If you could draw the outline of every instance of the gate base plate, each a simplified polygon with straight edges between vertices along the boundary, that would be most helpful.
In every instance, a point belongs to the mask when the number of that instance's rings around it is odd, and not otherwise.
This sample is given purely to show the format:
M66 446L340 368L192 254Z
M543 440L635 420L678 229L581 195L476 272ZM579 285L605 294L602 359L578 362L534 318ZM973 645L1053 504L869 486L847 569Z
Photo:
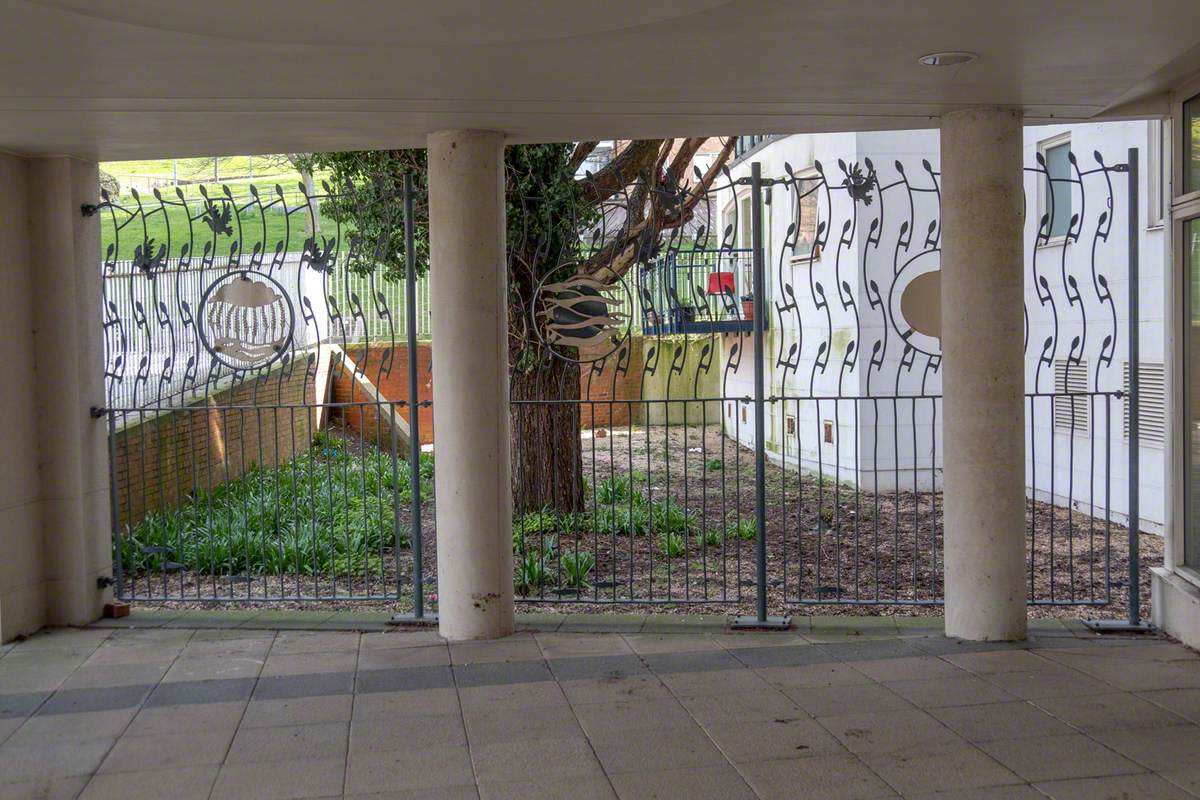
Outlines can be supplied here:
M757 616L751 615L731 617L728 627L732 630L787 630L791 628L791 616L769 616L764 620L760 620Z
M1136 624L1131 624L1128 620L1112 619L1087 619L1082 622L1087 628L1098 633L1137 633L1146 634L1158 632L1156 628L1149 623L1143 622Z
M419 618L410 613L402 613L394 614L387 622L388 625L425 625L436 626L438 623L438 614L427 612Z

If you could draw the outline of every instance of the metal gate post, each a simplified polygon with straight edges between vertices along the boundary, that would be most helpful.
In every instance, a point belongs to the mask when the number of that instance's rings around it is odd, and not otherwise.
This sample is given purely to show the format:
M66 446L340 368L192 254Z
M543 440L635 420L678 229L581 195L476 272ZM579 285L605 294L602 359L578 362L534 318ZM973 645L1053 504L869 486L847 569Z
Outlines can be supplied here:
M114 595L117 600L123 600L126 595L123 555L123 537L121 527L119 492L115 438L116 434L115 411L106 408L107 425L108 443L110 517L114 547L113 562L115 590ZM94 415L101 409L94 409Z
M790 628L790 616L767 617L766 531L765 508L765 376L764 353L765 295L765 262L762 211L762 189L761 164L755 161L751 166L752 275L754 302L754 314L752 322L754 350L755 487L756 567L756 615L737 617L732 624L733 628L784 629Z
M1128 616L1127 620L1088 620L1084 623L1093 630L1115 632L1148 632L1154 629L1140 618L1140 555L1139 551L1140 503L1139 376L1140 347L1139 342L1139 153L1137 148L1129 148L1126 168L1128 183L1127 205L1128 245L1128 373L1129 390L1126 399L1129 420L1128 425Z
M437 614L426 614L424 606L422 521L420 461L419 387L418 372L417 320L415 242L413 211L413 183L411 173L405 173L403 185L403 200L405 223L406 296L407 366L409 421L409 471L411 498L411 526L410 533L412 556L413 611L411 615L395 614L390 621L397 623L437 623ZM396 551L400 550L398 541Z

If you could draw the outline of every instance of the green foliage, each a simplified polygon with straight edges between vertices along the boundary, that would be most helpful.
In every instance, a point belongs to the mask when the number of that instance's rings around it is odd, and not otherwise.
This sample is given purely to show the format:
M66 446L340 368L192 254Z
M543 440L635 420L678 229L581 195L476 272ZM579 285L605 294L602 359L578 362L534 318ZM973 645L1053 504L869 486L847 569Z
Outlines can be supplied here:
M395 545L395 502L407 506L411 501L408 464L376 450L356 456L323 434L316 435L313 449L278 468L254 467L238 479L194 496L182 507L153 512L122 536L119 549L125 571L135 574L171 568L215 575L360 575L382 571L382 553ZM420 461L423 499L433 497L432 456L425 454ZM401 546L407 546L407 526L401 528Z
M706 469L711 472L720 471L724 466L724 461L719 458L713 458L706 462Z
M681 535L695 531L697 524L696 516L685 509L677 501L650 502L639 489L636 475L631 475L606 479L597 488L596 528L601 534L640 536L651 530Z
M514 553L522 553L526 551L529 537L552 534L559 530L559 519L553 509L547 507L537 511L526 513L513 522L512 533Z
M589 576L595 565L596 561L594 554L589 551L573 551L569 550L562 553L560 557L560 564L565 577L565 587L573 589L582 589L587 585Z
M598 211L584 203L578 183L566 168L574 145L568 143L509 146L505 149L507 222L510 259L515 268L534 269L533 280L575 259L580 235L598 216ZM356 191L351 195L322 203L322 212L331 219L361 230L367 242L376 242L386 233L390 238L382 260L386 278L402 277L405 268L404 229L396 205L402 196L404 174L412 174L414 186L414 239L417 268L423 274L429 266L428 231L428 189L426 151L422 149L314 153L305 164L309 169L330 171L330 182L335 188L352 184ZM540 264L531 264L521 254L538 250Z
M596 525L598 532L607 535L619 535L638 536L645 535L649 529L650 519L650 512L645 508L644 499L642 503L635 503L631 509L628 505L622 506L610 506L599 508L596 517Z
M515 588L521 595L526 596L539 590L545 584L552 555L549 551L536 549L517 559L516 568Z
M330 171L329 184L337 195L321 202L321 214L336 222L351 227L363 235L363 240L380 246L362 265L381 265L384 279L397 280L405 276L405 236L402 201L404 174L412 174L414 186L414 243L417 268L422 275L428 267L429 259L426 151L422 149L314 153L303 161L304 169ZM354 186L354 192L344 192L345 186Z
M706 547L713 548L720 548L723 544L723 538L720 531L715 529L712 529L705 531L703 541Z
M589 524L590 516L581 512L567 512L557 514L557 532L564 535L571 535L583 529Z
M99 169L99 188L108 193L110 197L115 198L120 195L121 188L119 180L115 176L103 169Z
M757 521L755 515L742 517L728 527L726 533L729 538L736 538L744 540L755 540L757 533Z
M665 556L672 558L682 557L686 552L686 542L684 534L667 531L661 531L659 538L660 549Z
M681 535L693 532L696 527L696 517L674 501L668 501L652 503L651 514L653 526L656 531Z
M646 501L644 496L635 483L632 475L618 477L611 477L604 480L597 486L596 497L596 503L603 505L629 505L631 498L634 506L644 506Z

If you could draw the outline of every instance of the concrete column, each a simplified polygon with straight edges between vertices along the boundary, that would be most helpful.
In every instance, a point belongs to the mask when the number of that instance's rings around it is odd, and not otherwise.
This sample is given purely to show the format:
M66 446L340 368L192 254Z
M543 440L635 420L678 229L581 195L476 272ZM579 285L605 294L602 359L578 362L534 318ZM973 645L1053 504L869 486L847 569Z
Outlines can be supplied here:
M972 640L1019 640L1026 636L1026 571L1024 525L1024 428L1022 115L1010 109L984 108L952 112L941 119L942 204L941 315L943 362L945 634Z
M428 149L433 358L433 377L438 548L438 610L441 635L452 640L502 637L513 632L512 500L509 433L503 139L500 133L479 131L443 131L428 136Z
M44 571L47 625L81 625L99 618L109 593L98 588L97 579L112 575L107 432L104 420L91 418L90 409L104 405L99 217L83 217L80 205L98 202L98 165L69 158L38 158L29 161L29 203L35 360Z
M30 257L29 226L29 160L0 153L0 278L4 287L0 294L0 365L4 365L0 386L0 484L0 643L32 633L44 625L45 617L37 421L38 409L35 376L32 299L34 275Z

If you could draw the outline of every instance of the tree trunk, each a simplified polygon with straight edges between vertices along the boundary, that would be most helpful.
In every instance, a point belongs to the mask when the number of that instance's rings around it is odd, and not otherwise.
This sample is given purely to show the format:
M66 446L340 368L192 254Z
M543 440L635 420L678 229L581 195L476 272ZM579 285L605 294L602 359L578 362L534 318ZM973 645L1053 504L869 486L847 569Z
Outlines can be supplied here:
M520 514L548 507L560 512L581 511L584 505L580 435L580 369L578 364L551 357L550 363L528 370L515 369L510 376L510 391L513 402L511 408L512 483L515 514Z

